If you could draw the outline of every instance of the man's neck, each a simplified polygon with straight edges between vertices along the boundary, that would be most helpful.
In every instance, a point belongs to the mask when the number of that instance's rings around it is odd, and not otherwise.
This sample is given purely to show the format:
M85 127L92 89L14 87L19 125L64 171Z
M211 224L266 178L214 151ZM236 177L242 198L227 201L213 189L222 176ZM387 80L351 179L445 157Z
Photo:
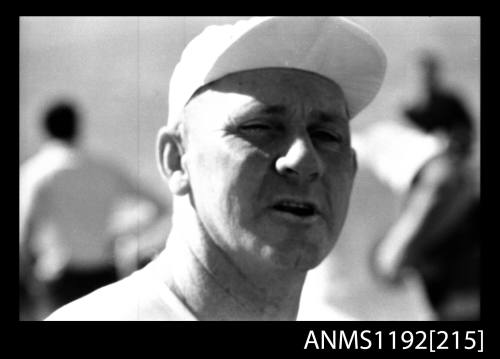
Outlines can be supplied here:
M202 320L296 320L300 295L305 278L305 273L298 273L270 267L268 271L260 271L246 270L214 243L213 239L205 235L200 227L192 210L188 211L184 207L184 216L181 223L174 218L174 226L168 240L165 254L168 267L165 271L166 275L165 279L170 288L193 313L197 317Z

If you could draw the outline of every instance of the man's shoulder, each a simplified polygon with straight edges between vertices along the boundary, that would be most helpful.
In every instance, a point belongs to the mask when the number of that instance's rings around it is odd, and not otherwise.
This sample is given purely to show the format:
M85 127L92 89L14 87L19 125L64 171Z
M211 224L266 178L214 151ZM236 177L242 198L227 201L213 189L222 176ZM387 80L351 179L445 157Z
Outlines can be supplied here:
M83 297L63 306L50 315L46 320L49 321L107 321L136 320L132 308L137 308L139 301L137 287L138 284L134 277L128 277L115 283L102 287Z
M45 319L48 321L143 321L196 320L184 306L167 287L167 286L156 277L154 263L150 263L148 266L119 281L101 288L85 296L62 307Z

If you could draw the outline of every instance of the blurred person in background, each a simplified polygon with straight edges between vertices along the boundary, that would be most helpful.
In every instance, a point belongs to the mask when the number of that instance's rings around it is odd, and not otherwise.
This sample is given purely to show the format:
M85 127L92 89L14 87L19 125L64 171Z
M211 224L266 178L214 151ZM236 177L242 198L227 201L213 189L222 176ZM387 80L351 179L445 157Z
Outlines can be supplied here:
M435 311L438 320L480 320L480 272L479 203L478 163L473 151L475 138L474 124L464 104L456 94L445 87L440 75L441 63L436 55L430 52L423 55L420 62L422 73L424 96L422 101L406 109L405 116L420 130L437 136L445 145L442 151L427 161L414 176L400 217L383 240L375 247L374 256L375 269L384 279L397 284L405 274L414 271L421 277L429 300Z
M165 215L167 208L157 195L141 186L118 166L110 161L90 154L80 148L81 115L73 102L61 101L50 106L44 115L42 125L47 141L37 153L20 166L20 310L31 309L32 313L26 315L25 319L39 319L55 309L96 289L119 279L121 267L132 259L120 257L124 251L117 241L138 237L138 232L149 228ZM147 201L154 209L146 219L137 219L128 225L116 222L113 218L121 203L128 199ZM28 308L38 303L39 309Z

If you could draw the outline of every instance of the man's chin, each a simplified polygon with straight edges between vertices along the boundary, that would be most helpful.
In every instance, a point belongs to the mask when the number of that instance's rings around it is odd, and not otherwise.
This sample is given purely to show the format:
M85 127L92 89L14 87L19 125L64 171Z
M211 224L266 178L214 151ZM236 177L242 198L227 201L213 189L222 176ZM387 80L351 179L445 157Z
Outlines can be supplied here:
M270 257L274 264L281 269L283 269L300 272L306 272L318 266L323 260L327 254L315 245L307 244L300 248L296 248L293 250L287 250L285 251L277 249L273 249L273 252Z

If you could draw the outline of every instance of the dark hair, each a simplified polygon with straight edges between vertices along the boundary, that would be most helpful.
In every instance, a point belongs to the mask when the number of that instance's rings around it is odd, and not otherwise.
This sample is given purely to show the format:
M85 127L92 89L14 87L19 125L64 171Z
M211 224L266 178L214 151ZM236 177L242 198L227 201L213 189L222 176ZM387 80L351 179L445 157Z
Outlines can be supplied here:
M63 103L59 103L49 108L46 113L44 119L44 127L45 131L50 137L62 140L70 143L75 141L78 133L78 115L74 106L75 105L65 102Z

